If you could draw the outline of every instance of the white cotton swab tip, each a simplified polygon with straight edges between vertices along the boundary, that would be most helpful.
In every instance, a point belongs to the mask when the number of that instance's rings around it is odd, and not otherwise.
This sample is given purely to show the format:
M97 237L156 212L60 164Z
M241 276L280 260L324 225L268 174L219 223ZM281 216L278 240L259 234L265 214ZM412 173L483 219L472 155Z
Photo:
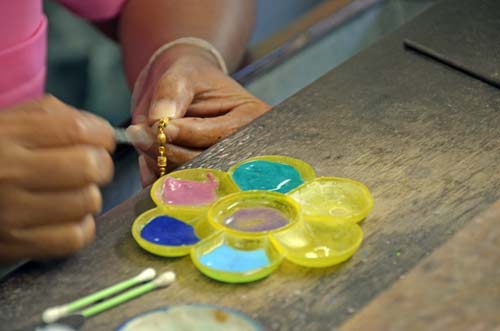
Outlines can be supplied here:
M135 277L137 281L142 282L148 281L153 279L156 275L156 273L155 269L151 268L147 268L138 275Z
M54 322L65 316L69 313L69 310L67 306L56 306L58 307L54 307L50 308L43 312L42 316L42 320L46 323L49 324Z
M176 278L176 274L172 271L168 271L160 275L155 279L152 281L156 287L164 287L169 285L174 282Z
M133 278L126 280L100 291L65 305L49 308L41 314L44 322L48 323L52 323L72 312L76 311L76 310L89 305L106 297L111 296L133 286L137 285L137 284L152 280L156 275L156 271L152 268L147 268Z

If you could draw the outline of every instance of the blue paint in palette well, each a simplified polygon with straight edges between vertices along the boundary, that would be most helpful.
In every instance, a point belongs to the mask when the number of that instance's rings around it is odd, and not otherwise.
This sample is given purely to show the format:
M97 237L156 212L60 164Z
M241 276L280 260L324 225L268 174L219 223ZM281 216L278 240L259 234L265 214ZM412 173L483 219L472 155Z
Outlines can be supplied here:
M303 184L303 180L299 172L293 167L287 164L262 160L255 160L243 164L235 169L232 175L233 179L242 191L255 190L260 190L273 191L282 193L286 193Z
M141 237L146 240L157 245L172 246L192 245L198 242L200 240L196 235L192 226L172 217L166 216L160 216L154 218L144 226L141 232Z
M244 250L238 250L225 244L222 244L204 255L200 257L200 262L204 265L212 269L228 272L241 273L247 272L264 268L270 265L270 261L264 249L260 249L248 251Z

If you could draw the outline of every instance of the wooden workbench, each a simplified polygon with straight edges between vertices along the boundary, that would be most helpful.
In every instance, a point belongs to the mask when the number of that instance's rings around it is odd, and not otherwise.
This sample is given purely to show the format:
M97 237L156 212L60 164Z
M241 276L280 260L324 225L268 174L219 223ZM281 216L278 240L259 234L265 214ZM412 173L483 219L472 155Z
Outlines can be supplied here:
M465 331L500 331L500 206L500 201L477 217L451 239L422 261L409 273L396 282L340 328L341 331L396 331L400 330L411 331L440 331L444 330Z
M358 311L500 198L500 94L499 90L403 48L402 40L420 29L445 22L450 7L473 11L477 2L489 5L492 12L498 12L500 4L497 0L452 0L445 1L328 74L282 104L266 115L202 155L189 165L226 169L237 161L253 155L282 154L300 158L315 166L318 174L352 178L364 182L370 189L375 199L375 209L362 224L366 240L352 259L336 267L321 269L306 269L286 262L272 275L261 281L245 285L229 285L210 280L198 272L188 258L169 259L152 256L139 248L131 237L130 226L136 216L153 205L144 191L98 219L97 240L76 256L48 264L28 264L8 277L0 286L0 331L37 321L44 308L66 302L136 274L143 268L151 266L161 271L171 269L178 273L178 281L170 287L147 295L89 320L83 330L111 330L132 315L157 307L183 303L213 303L238 309L256 318L270 330L299 331L332 330L356 315ZM498 258L500 250L492 244L489 253L475 258ZM491 47L500 50L500 42L491 40ZM381 311L395 319L404 317ZM485 59L500 64L500 58ZM499 306L500 297L490 299ZM499 280L492 279L492 285L499 286ZM356 323L344 330L356 330ZM472 249L463 254L474 254Z

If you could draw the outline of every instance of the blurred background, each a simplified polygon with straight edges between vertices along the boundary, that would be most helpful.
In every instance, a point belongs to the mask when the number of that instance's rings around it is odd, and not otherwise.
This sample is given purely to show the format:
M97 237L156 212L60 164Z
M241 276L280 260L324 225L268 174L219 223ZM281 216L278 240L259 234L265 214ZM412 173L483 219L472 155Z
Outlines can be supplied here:
M279 103L371 44L397 28L434 4L438 0L258 0L258 12L256 28L249 47L246 65L232 76L239 81L255 95L273 105ZM114 125L126 125L130 116L129 102L130 94L123 75L119 47L86 22L76 17L52 1L44 1L45 10L49 20L49 41L47 90L73 106L91 111L106 118ZM105 211L141 190L135 153L129 149L114 156L116 163L115 179L112 185L104 189Z

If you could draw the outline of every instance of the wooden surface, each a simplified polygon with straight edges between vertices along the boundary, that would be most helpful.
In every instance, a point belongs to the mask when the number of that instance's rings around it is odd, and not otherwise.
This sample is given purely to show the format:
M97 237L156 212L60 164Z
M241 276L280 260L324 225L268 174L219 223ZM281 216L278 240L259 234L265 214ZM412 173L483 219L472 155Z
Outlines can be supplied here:
M213 303L238 309L256 318L270 330L302 331L331 330L340 325L419 262L500 197L500 135L500 94L498 90L403 49L402 42L407 34L429 23L425 14L347 62L288 100L263 117L197 158L191 165L226 169L239 160L258 154L282 154L298 157L312 164L320 175L348 177L364 182L372 190L376 207L362 225L366 240L352 259L336 267L321 269L306 269L285 262L271 277L248 285L229 285L210 280L199 273L188 258L168 259L153 256L141 250L130 236L130 226L136 216L152 206L147 193L143 192L100 218L97 225L98 235L96 242L72 258L44 265L30 264L17 271L0 284L0 330L10 330L14 326L36 321L44 308L66 302L136 274L143 268L151 266L161 271L172 269L178 273L178 281L169 288L154 292L89 320L83 330L110 330L132 315L157 307L183 303ZM463 3L458 0L449 0L430 10L443 10L448 6ZM496 40L491 47L500 47Z
M485 77L499 88L500 86L500 66L498 62L500 51L497 47L490 47L491 40L500 41L499 35L500 27L500 1L494 0L464 1L462 6L450 6L445 13L438 13L434 15L446 15L446 20L442 22L435 18L433 24L429 24L409 34L407 38L431 50L435 53L444 55L446 59L481 76ZM443 38L440 36L448 36Z
M374 300L357 315L343 325L339 330L346 331L418 331L422 330L431 331L453 330L458 331L500 331L500 200L494 206L471 222L467 226L430 256L424 259L417 267Z

